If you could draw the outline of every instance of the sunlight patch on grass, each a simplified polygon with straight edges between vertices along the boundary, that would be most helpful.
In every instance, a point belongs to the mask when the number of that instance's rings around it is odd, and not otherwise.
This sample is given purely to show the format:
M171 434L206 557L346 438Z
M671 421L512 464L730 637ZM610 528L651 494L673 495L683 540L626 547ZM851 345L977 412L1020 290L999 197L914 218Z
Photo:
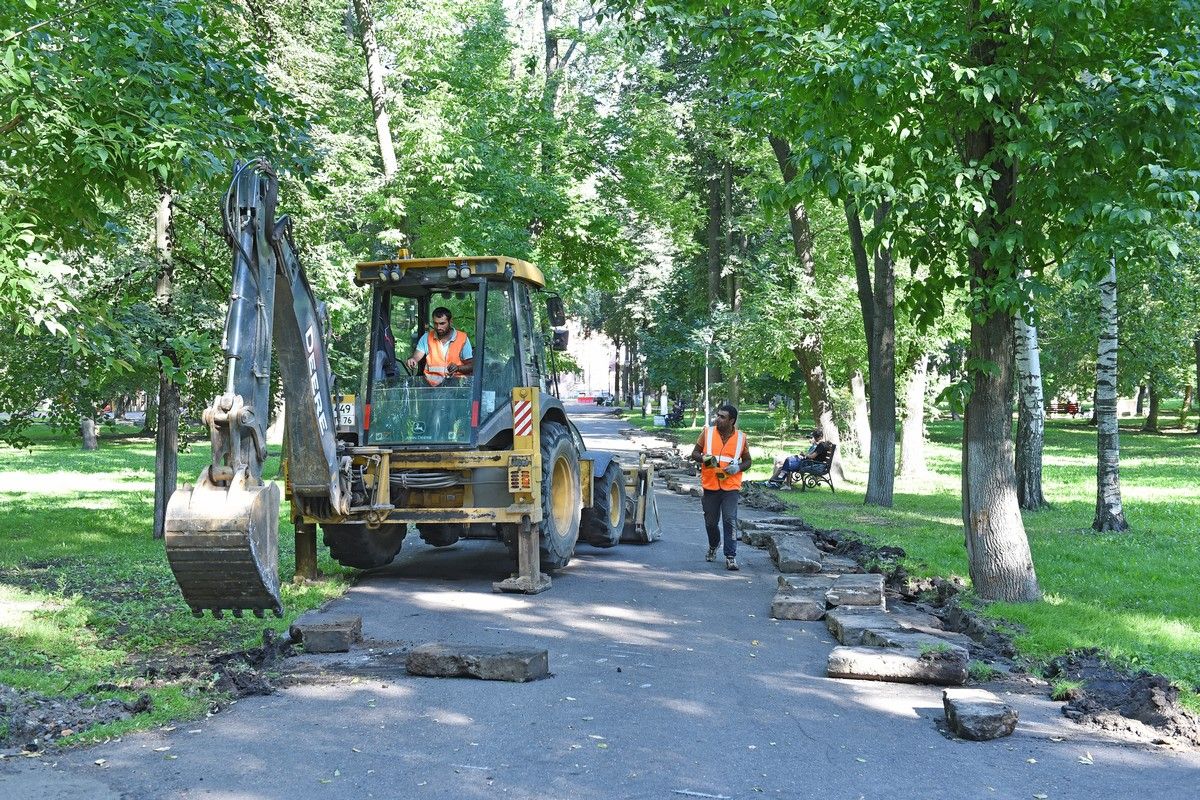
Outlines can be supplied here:
M135 484L135 479L121 473L87 473L68 471L29 473L6 471L0 473L0 494L75 495L82 491L97 492L125 492L153 490L153 478L147 481L143 475Z

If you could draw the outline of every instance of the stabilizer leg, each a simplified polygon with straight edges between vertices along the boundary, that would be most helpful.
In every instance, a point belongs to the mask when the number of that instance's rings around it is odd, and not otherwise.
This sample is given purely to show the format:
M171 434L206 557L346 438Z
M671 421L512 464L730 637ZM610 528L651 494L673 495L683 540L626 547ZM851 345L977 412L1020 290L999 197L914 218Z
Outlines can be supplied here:
M539 526L531 524L528 514L522 520L517 533L518 543L518 572L506 579L493 583L493 591L529 594L538 594L550 588L552 578L541 572L539 548Z

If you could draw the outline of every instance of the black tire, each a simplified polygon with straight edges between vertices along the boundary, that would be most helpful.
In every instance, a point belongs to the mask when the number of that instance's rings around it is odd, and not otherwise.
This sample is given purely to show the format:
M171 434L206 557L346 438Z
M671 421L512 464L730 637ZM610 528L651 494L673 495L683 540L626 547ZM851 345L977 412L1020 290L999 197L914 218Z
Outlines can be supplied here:
M603 474L593 480L593 506L583 509L581 517L581 535L589 545L601 548L608 548L618 544L625 525L626 513L626 498L624 474L617 462L612 461L608 465Z
M541 442L542 520L540 528L539 545L541 569L548 572L564 568L572 557L579 536L581 496L578 452L566 425L547 420L541 426Z
M424 542L434 547L446 547L457 543L463 534L463 526L458 524L439 524L425 523L417 526L420 537Z
M323 540L333 558L344 566L362 569L370 569L384 566L392 562L400 550L407 531L407 524L389 523L375 529L368 528L365 522L345 522L334 524L322 524Z

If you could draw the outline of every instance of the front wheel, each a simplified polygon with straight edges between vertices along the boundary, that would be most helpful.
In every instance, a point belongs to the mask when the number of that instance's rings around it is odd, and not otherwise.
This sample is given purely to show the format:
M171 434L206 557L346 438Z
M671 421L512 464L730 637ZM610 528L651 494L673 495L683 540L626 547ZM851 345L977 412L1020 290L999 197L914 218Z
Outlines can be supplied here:
M407 525L402 523L387 523L375 529L369 529L365 522L353 521L340 523L322 524L323 539L334 559L344 566L365 569L380 567L391 563L400 550L407 531Z
M587 542L593 546L603 548L612 547L619 543L625 525L626 499L624 473L617 462L613 461L608 464L604 473L593 480L593 505L582 512L581 532Z
M579 536L581 495L578 452L566 426L558 422L546 421L541 426L541 501L543 518L540 527L539 545L541 568L546 571L558 570L566 566L572 556Z

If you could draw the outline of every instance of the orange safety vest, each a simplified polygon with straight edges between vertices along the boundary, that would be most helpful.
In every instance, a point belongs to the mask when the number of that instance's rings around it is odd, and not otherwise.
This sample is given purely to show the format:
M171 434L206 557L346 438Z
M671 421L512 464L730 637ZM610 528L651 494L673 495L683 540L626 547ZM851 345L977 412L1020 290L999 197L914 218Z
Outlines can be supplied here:
M746 444L745 434L739 430L735 430L735 435L723 441L715 426L705 426L697 443L702 449L704 456L715 456L719 465L715 467L701 466L701 487L710 490L740 490L743 476L742 471L732 476L725 472L724 468L735 461L739 461Z
M425 358L424 374L428 383L432 386L438 386L447 378L449 365L463 366L464 362L461 357L461 353L467 342L467 336L463 331L455 330L455 334L448 344L443 344L434 331L430 330L426 336L428 351Z

